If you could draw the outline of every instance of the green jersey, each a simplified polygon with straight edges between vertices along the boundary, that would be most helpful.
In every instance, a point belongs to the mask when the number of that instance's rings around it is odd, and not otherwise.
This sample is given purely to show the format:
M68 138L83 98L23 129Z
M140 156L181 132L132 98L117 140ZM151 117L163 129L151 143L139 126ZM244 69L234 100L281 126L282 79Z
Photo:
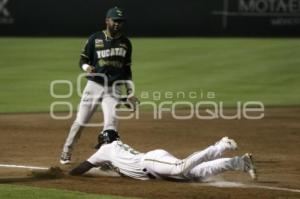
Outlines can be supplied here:
M96 73L99 73L105 75L108 81L107 83L110 87L116 80L132 80L131 63L132 46L129 39L123 35L119 35L113 38L108 36L105 31L101 31L94 34L88 39L81 55L82 59L86 60L87 64L91 65L96 67ZM95 76L89 75L87 78L103 85L104 83L104 78L99 76Z

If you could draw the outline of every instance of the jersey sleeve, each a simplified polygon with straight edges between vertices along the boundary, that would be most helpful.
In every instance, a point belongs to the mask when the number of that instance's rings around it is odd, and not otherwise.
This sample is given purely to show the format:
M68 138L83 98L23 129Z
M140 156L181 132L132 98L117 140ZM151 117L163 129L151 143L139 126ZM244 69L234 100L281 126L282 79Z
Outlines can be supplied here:
M80 67L83 65L81 65L82 63L91 64L91 62L94 58L94 52L95 48L94 41L94 35L92 35L86 42L84 47L80 55Z
M95 153L89 158L86 160L90 163L96 166L98 166L103 162L111 161L109 154L111 153L111 151L109 147L109 145L105 145L103 146Z

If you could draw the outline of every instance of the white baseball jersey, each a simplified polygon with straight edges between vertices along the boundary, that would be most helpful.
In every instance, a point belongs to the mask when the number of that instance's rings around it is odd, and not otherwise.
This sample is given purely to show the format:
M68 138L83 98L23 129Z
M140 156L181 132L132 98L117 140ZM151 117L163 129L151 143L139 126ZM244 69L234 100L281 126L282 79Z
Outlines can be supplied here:
M110 162L113 166L117 168L120 173L133 178L138 179L145 180L149 179L146 172L143 171L142 160L143 162L144 153L140 153L120 141L114 141L113 143L107 144L102 145L98 151L90 157L87 161L96 166L104 162Z

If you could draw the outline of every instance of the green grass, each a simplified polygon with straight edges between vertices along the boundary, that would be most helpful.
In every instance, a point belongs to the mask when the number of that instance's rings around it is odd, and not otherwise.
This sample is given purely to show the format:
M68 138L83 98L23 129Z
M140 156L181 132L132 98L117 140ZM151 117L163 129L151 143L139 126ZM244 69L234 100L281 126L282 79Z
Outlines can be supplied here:
M68 191L55 189L37 188L24 186L6 185L0 185L0 198L3 199L131 199L128 197L113 196L103 195L89 194L78 192Z
M207 100L207 92L214 92L216 96L215 101L223 101L226 106L233 106L238 101L247 101L251 100L260 101L269 106L287 106L300 104L300 94L299 90L300 82L300 39L255 39L215 38L199 38L149 39L132 39L133 47L133 72L138 96L158 91L162 94L167 91L175 93L181 91L187 93L191 91L197 92L197 99L188 99L194 103L200 100ZM86 38L0 38L0 113L11 112L30 112L49 111L50 104L56 100L49 95L51 80L70 80L75 87L77 75L81 72L78 66L78 59ZM79 98L74 91L72 97L60 100L71 102L76 108ZM67 92L66 86L56 87L56 92L62 94ZM178 101L184 99L181 97L173 97L171 101ZM143 101L153 100L153 97L141 99ZM65 107L57 107L57 110L65 110Z

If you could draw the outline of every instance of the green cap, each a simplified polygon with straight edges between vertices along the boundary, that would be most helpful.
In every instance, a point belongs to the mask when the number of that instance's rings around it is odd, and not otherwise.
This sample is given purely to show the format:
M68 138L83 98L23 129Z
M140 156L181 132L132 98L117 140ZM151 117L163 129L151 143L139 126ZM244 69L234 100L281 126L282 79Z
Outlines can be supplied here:
M111 8L107 11L106 18L110 18L114 20L125 20L124 14L122 9L121 9L117 7L113 7L115 8Z

